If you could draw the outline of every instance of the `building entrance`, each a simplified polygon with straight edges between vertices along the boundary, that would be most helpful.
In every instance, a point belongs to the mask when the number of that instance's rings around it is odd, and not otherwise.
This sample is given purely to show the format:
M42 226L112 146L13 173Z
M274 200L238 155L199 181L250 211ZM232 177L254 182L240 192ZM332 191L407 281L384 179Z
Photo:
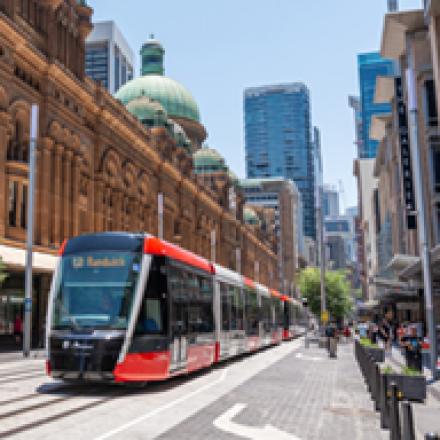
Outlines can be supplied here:
M8 277L0 288L0 351L22 350L22 335L19 327L23 328L24 313L25 281L24 272L16 272L8 271ZM35 274L33 278L33 293L32 297L33 301L32 326L32 348L44 348L46 311L51 274Z

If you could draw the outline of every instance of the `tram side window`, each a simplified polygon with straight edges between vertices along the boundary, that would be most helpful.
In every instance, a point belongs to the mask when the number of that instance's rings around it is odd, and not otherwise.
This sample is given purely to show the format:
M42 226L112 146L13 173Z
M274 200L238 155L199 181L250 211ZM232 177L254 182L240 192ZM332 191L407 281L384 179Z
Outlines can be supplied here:
M178 329L179 333L186 334L188 327L188 297L185 288L184 275L183 271L175 267L170 266L168 270L168 281L169 295L172 301L171 316L172 327L174 332Z
M213 303L213 284L211 279L201 276L197 276L199 282L200 294L200 306L201 318L202 326L200 332L214 332Z
M264 297L262 297L262 318L265 328L266 331L270 330L272 326L273 321L272 318L272 313L271 302L270 298Z
M247 327L247 335L257 335L258 333L260 316L259 315L260 313L258 305L258 300L256 292L250 289L246 289L246 306L245 304Z
M181 270L181 291L182 307L187 306L188 333L202 333L213 332L214 323L213 316L213 291L212 280L185 270Z
M236 330L244 330L244 321L243 317L244 313L244 304L241 289L237 287L230 286L230 290L232 293L231 316L231 329Z
M136 334L165 334L167 328L166 317L167 315L166 310L167 306L166 301L166 278L161 272L159 264L153 261L152 267L149 275L139 318L136 328Z
M232 328L231 324L231 304L232 306L231 287L233 287L224 283L220 283L220 288L222 316L222 331L228 331Z

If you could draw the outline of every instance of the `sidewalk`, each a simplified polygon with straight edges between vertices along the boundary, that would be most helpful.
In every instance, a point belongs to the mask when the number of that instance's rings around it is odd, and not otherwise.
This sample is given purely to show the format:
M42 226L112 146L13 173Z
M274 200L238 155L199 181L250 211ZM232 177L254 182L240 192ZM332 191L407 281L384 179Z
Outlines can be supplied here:
M22 360L24 360L23 353L20 351L12 351L10 352L0 352L0 364L8 362L14 362ZM45 356L45 350L32 350L30 354L30 358L33 359L43 359Z
M380 430L380 423L354 357L352 343L338 345L338 359L330 361L325 350L313 345L308 349L303 348L290 354L230 392L222 398L159 437L163 440L190 438L194 440L252 438L246 436L246 432L254 432L254 438L259 438L255 433L267 431L278 433L268 437L261 437L275 440L275 438L307 440L348 440L359 439L372 440L389 438L389 432Z

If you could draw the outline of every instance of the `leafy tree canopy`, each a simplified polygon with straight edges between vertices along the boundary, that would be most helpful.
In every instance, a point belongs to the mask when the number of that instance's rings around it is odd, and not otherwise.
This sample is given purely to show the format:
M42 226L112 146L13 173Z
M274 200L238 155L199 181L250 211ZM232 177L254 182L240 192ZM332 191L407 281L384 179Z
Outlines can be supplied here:
M326 271L325 279L325 283L327 310L332 318L336 319L340 319L348 316L352 309L353 305L352 299L350 295L350 284L346 277L345 271ZM307 298L310 310L316 315L320 316L321 309L320 276L320 269L310 267L305 269L300 273L299 280L299 286L303 297Z

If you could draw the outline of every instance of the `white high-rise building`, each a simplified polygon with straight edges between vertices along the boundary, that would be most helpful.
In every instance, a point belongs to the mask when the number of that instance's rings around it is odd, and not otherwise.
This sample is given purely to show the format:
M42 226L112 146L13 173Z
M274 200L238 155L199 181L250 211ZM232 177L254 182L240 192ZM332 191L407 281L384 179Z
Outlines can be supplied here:
M128 44L125 38L113 21L95 22L93 30L86 40L86 74L96 81L101 83L111 94L115 94L118 89L129 80L133 79L135 55L133 51Z

